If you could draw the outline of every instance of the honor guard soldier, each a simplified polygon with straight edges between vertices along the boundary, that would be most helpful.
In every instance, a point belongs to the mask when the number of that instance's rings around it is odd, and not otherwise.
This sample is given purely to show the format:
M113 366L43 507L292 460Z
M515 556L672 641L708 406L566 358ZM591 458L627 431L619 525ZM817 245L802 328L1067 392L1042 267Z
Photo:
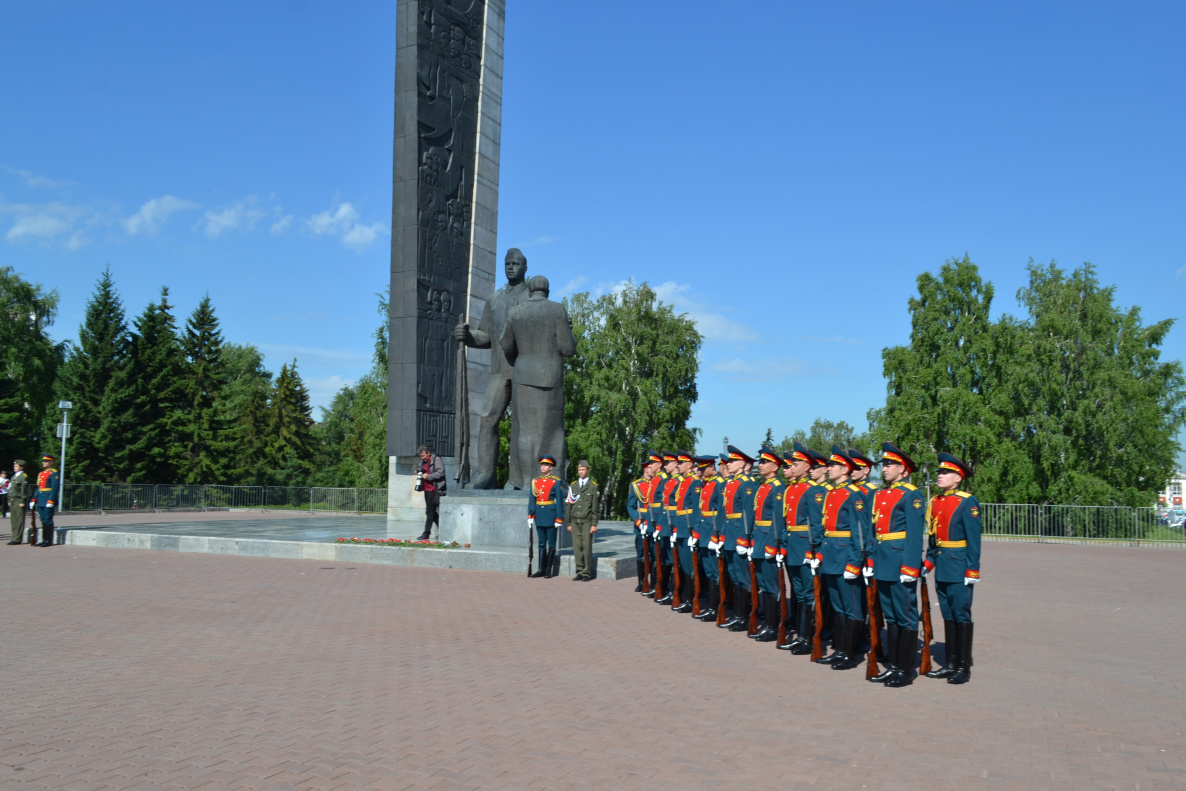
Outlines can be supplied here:
M692 556L691 542L696 500L692 493L693 486L699 479L693 472L695 463L693 454L686 449L677 452L677 470L678 482L671 497L671 543L674 561L678 562L677 585L672 606L672 611L683 614L690 613L694 609L692 603L695 569Z
M894 444L887 442L882 444L882 473L886 487L874 491L872 520L874 541L871 548L874 574L880 607L885 619L887 638L887 669L868 680L883 683L890 688L912 684L914 661L918 632L917 584L922 565L923 537L925 530L925 495L907 480L917 470L915 463Z
M555 457L548 455L539 456L540 475L531 480L528 510L529 525L535 529L537 536L536 544L539 554L539 567L532 577L552 577L556 553L557 529L564 524L563 512L567 491L567 485L552 473L556 462Z
M652 595L649 579L652 553L647 533L650 516L650 504L652 489L662 462L662 455L651 451L647 456L642 469L642 477L632 482L628 493L627 510L634 523L634 537L635 541L638 582L635 592Z
M980 578L981 530L980 505L976 497L959 488L964 480L972 475L970 468L952 454L940 452L937 481L941 494L930 501L927 518L930 543L925 564L926 571L934 570L935 585L945 628L946 666L928 673L929 678L946 678L952 685L969 682L972 663L973 623L971 615L974 586Z
M823 490L812 481L808 475L814 461L807 448L795 441L792 451L783 454L788 479L784 496L784 524L786 533L783 540L786 556L785 564L794 598L798 604L797 622L798 633L795 639L777 647L798 655L810 654L814 634L814 599L812 562L815 555L813 548L822 542L822 508L824 497Z
M827 455L813 449L809 449L808 453L812 458L812 466L809 472L809 476L815 484L824 486L829 490L834 488L828 478L827 472L828 464L828 459Z
M52 466L56 458L50 454L43 454L41 462L43 469L38 476L35 498L36 511L41 521L41 531L42 541L35 545L39 547L48 547L54 544L54 512L60 493L60 479L58 471Z
M852 473L851 482L867 489L870 494L868 499L871 507L873 501L872 494L882 487L877 484L868 480L872 467L876 464L867 456L855 449L849 449L847 454L856 465Z
M715 466L716 458L711 456L699 456L696 460L702 478L697 501L698 524L694 535L700 566L707 584L707 606L693 617L706 622L717 620L720 597L720 553L725 517L723 503L724 478L718 474Z
M654 485L652 497L652 535L655 545L658 583L655 594L655 602L661 604L670 604L673 599L673 571L670 544L671 527L667 499L674 490L677 483L676 472L677 461L675 452L665 452L663 456L663 472L659 475L660 481Z
M725 514L724 543L721 548L726 554L726 564L730 586L732 616L722 621L718 612L718 626L734 631L747 631L751 601L749 569L749 549L754 487L752 480L744 474L745 465L753 463L753 459L734 446L728 445L727 452L726 470L729 476L723 490L723 503Z
M765 445L759 451L757 463L761 479L754 496L750 557L758 587L763 620L761 628L750 636L760 642L771 642L777 639L780 619L779 580L786 553L782 543L785 530L784 498L785 487L778 474L783 459L772 449Z
M854 650L865 628L861 606L862 592L862 570L865 565L865 543L872 529L867 502L861 488L849 482L849 475L855 464L838 445L834 445L828 460L828 474L834 488L825 495L822 517L824 532L820 570L834 611L833 642L834 654L818 660L839 670L851 669L859 664L860 658Z

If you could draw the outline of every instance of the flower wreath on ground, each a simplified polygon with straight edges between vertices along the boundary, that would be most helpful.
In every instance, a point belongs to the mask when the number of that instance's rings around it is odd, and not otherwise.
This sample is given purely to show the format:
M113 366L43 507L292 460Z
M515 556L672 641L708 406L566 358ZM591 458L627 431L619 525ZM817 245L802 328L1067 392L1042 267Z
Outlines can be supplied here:
M463 544L456 542L438 542L427 540L387 539L360 538L354 537L349 538L341 537L336 539L336 543L361 544L377 546L429 548L438 549L463 548L470 548L470 543Z

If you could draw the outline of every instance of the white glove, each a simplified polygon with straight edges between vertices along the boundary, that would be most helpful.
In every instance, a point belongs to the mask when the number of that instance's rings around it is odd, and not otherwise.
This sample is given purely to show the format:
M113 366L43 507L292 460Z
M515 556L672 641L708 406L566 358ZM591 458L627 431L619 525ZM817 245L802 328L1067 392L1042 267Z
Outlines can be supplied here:
M874 569L866 564L861 571L866 579L873 578L874 574Z
M720 547L719 543L715 541L710 541L708 544L708 549L711 551L719 551Z
M670 543L670 545L674 548L676 545L677 538L675 534L674 533L669 537Z
M899 579L901 584L909 584L917 581L917 578L905 574L901 574Z
M769 559L777 557L777 555L770 553L767 549L763 549L763 559Z
M736 547L736 552L743 557L748 556L748 549L742 545L738 544Z
M777 566L781 568L783 565L785 560L785 556L779 552L776 556L776 562Z
M812 570L813 575L819 567L821 562L819 558L815 557L811 557L813 558L805 562L809 565Z
M528 524L529 528L533 529L537 526L536 525L534 517L529 517L528 520Z
M850 581L858 578L859 574L855 573L845 570L843 573L843 578Z
M924 564L920 570L920 578L925 578L928 573L929 569Z
M980 578L968 577L964 577L964 584L967 586L972 586L978 582Z
M719 559L721 550L721 546L718 542L718 544L716 544L715 548L710 547L711 550L715 552L715 554Z

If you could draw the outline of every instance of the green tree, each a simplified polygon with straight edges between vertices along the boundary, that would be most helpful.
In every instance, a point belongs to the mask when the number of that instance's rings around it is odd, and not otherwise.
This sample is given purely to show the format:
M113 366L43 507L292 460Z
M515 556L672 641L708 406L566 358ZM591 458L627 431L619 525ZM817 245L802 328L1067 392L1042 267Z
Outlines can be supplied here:
M292 365L284 364L276 378L268 405L268 442L265 452L268 470L273 479L281 485L300 486L307 484L312 471L315 452L309 396L297 369L297 362L294 358Z
M180 342L184 357L182 389L185 407L179 427L182 441L176 461L181 481L192 484L212 484L224 482L227 476L229 446L224 436L226 426L225 413L218 408L219 397L226 381L222 357L223 340L218 320L207 293L188 319Z
M226 425L224 436L228 446L228 466L225 482L244 485L266 485L268 481L266 458L269 419L268 402L272 387L272 375L265 366L262 353L255 346L228 343L223 346L221 356L226 382L216 402L216 410L222 415Z
M41 450L42 444L52 442L54 433L45 431L44 426L55 423L50 412L54 381L65 354L65 345L52 343L45 330L53 323L58 305L58 293L23 279L12 267L4 266L0 268L0 360L4 374L0 381L0 456L8 462L19 456L31 461Z
M691 318L660 302L649 285L630 282L620 290L595 298L582 292L565 300L577 340L577 354L565 361L565 400L569 459L588 458L603 488L602 508L605 515L622 516L631 476L640 470L647 448L693 447L700 431L686 425L697 396L696 379L702 338Z
M1174 322L1170 318L1145 327L1138 307L1123 309L1114 305L1115 287L1102 287L1091 263L1068 274L1053 262L1042 267L1030 260L1028 285L1018 291L1018 300L1029 315L1014 326L1018 341L1009 347L1015 363L1010 435L1020 439L1031 466L1035 483L1045 502L1065 504L1151 506L1173 472L1179 447L1176 436L1186 416L1183 370L1179 361L1161 362L1159 349Z
M107 409L114 425L101 433L100 441L112 443L117 473L129 483L171 483L177 480L177 459L183 439L181 431L186 406L183 373L184 360L177 334L177 327L168 298L168 288L163 286L159 303L151 303L137 319L130 346L130 364L118 370L108 393ZM130 408L122 415L116 415L112 396L118 394L121 398L124 393L131 393Z
M73 407L70 416L72 431L68 446L69 475L73 481L103 482L117 479L113 462L118 447L109 444L115 437L101 429L113 418L107 408L128 409L128 404L114 404L105 397L118 372L127 364L130 340L125 312L108 266L101 275L92 296L87 302L83 323L79 330L79 343L71 345L68 357L59 370L54 390L57 399L72 401Z
M798 429L775 446L780 453L792 450L794 442L799 442L811 449L817 450L826 454L830 451L833 443L846 449L855 448L866 453L871 453L872 441L869 434L856 432L853 426L844 421L834 422L820 417L815 419L809 430Z

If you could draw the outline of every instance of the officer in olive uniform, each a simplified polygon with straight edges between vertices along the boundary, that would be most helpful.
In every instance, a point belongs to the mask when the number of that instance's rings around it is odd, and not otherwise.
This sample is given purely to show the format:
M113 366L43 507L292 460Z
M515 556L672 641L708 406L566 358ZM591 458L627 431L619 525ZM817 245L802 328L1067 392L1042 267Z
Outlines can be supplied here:
M873 529L868 550L872 559L880 606L885 619L887 639L886 670L870 679L890 687L901 687L912 683L918 628L917 586L921 567L925 526L925 495L908 481L909 475L917 470L915 463L894 444L887 442L882 445L881 463L886 487L874 491L872 517Z
M855 465L840 446L834 445L828 460L828 475L835 487L825 495L822 516L824 532L821 571L835 615L833 642L834 654L818 660L840 670L851 669L861 663L855 647L865 629L861 603L863 595L862 569L865 565L865 541L871 530L871 523L865 495L861 488L850 483L848 477Z
M678 585L678 606L673 603L672 611L683 614L693 611L694 567L691 545L696 500L691 491L700 478L693 473L695 463L692 451L680 450L677 454L677 470L678 482L671 497L671 542L673 555L679 564Z
M552 473L555 465L555 457L550 455L539 456L540 475L532 479L529 490L528 515L529 524L535 529L537 536L536 544L539 555L539 567L532 577L552 578L556 553L557 533L558 527L563 526L563 504L567 494L567 485Z
M784 453L784 464L788 474L784 499L784 524L786 533L782 543L787 552L785 564L794 600L798 603L797 636L788 643L778 645L779 649L790 650L793 655L810 654L814 631L814 594L812 562L814 558L813 546L822 541L821 513L824 496L820 494L818 503L815 496L820 490L808 475L813 461L807 448L796 441L791 452Z
M753 482L744 472L746 465L753 463L753 459L733 445L728 445L727 450L726 471L729 475L723 491L723 504L725 512L724 542L721 548L726 554L726 565L730 586L732 616L717 625L733 631L748 631L748 622L751 603L749 568L749 552L753 497L756 487Z
M772 448L763 445L758 454L758 468L762 479L754 495L750 561L754 567L760 598L760 606L763 618L760 630L749 636L760 642L771 642L777 639L781 611L780 607L778 579L786 556L783 540L785 529L784 497L785 487L778 474L782 459Z
M940 452L937 484L942 493L931 500L927 513L929 544L925 569L934 571L935 584L945 628L946 666L928 673L929 678L946 678L952 685L969 682L972 663L973 623L971 614L974 586L980 578L981 530L980 505L976 497L960 489L962 482L971 476L970 467L951 454Z
M24 459L16 459L14 463L14 474L10 480L9 497L11 537L9 545L18 545L23 543L25 514L28 507L28 503L30 483L24 469L26 465Z
M642 477L632 482L628 491L627 510L634 524L634 537L635 541L638 582L635 592L653 595L648 580L653 554L647 539L648 522L650 517L650 501L652 489L662 462L662 454L651 452L644 463Z
M592 551L593 539L597 529L599 515L600 493L598 483L591 478L590 464L583 459L577 463L578 479L568 484L564 518L568 531L572 534L575 572L573 581L590 581L594 572L594 559Z
M694 535L700 566L707 584L707 606L703 608L700 614L692 616L706 622L717 620L720 595L720 552L725 519L723 496L725 480L716 470L716 456L697 456L696 462L701 475L701 483L696 504L696 511L699 518Z
M41 521L41 529L42 541L35 546L41 547L48 547L54 544L54 512L60 493L60 479L58 471L52 466L56 458L50 454L43 454L42 459L42 471L38 476L34 503L37 510L37 514Z

